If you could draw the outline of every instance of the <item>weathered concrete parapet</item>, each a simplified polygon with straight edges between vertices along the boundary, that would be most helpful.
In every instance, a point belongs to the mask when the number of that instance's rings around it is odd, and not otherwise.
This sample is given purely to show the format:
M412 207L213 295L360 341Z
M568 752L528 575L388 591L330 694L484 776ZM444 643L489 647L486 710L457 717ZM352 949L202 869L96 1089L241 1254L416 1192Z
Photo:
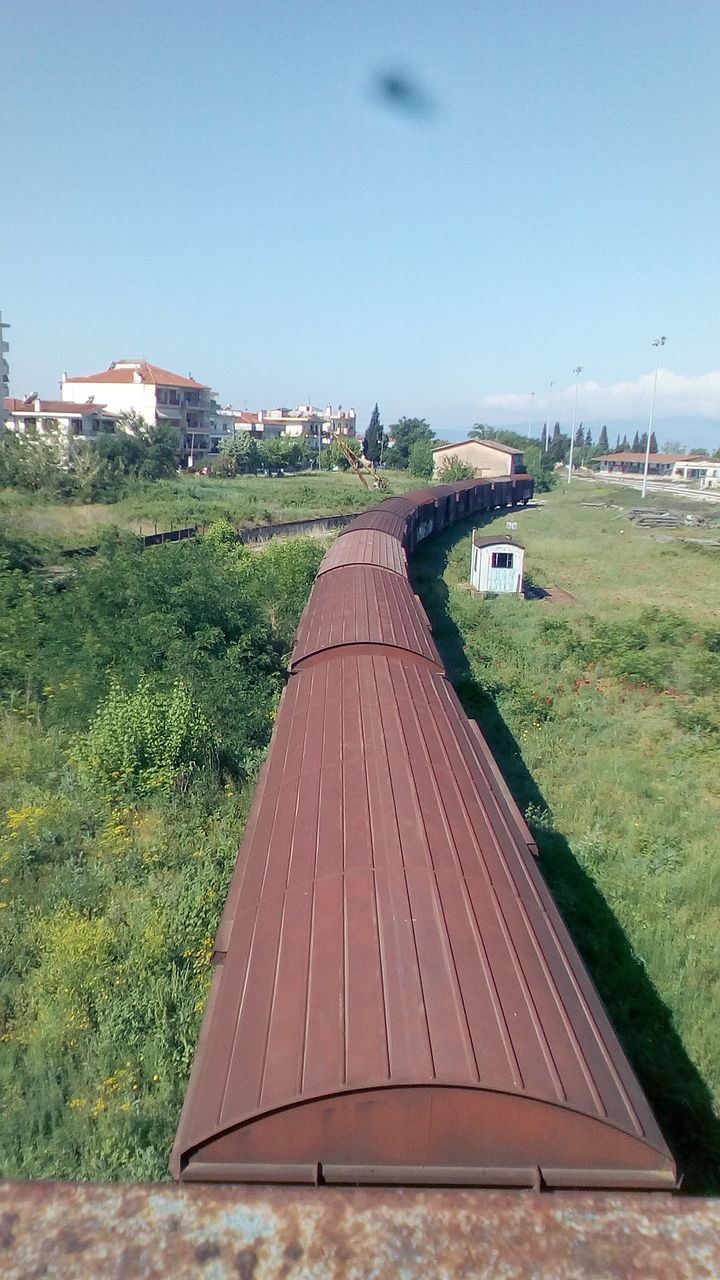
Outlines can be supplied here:
M426 1280L431 1277L509 1280L531 1275L539 1280L649 1280L671 1275L674 1280L716 1280L720 1272L720 1201L666 1195L506 1192L502 1191L262 1187L20 1182L0 1184L0 1272L5 1280L27 1280L41 1276L53 1280L196 1280L200 1277L227 1280L383 1280Z

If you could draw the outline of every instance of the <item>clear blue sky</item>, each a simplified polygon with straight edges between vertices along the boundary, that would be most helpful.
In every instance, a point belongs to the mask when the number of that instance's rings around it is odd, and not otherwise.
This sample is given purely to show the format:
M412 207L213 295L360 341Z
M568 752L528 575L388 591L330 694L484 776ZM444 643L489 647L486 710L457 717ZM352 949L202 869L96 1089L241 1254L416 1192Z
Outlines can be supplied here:
M490 0L239 0L204 0L4 0L1 21L3 215L0 236L0 307L10 324L12 392L55 394L60 373L95 373L117 358L142 357L213 385L223 402L253 408L312 401L356 406L362 428L376 399L386 424L403 414L427 417L440 435L457 435L475 421L528 423L531 390L536 429L554 378L555 416L570 417L572 368L581 363L579 415L588 423L634 418L646 426L655 355L650 339L666 333L656 407L660 429L696 445L720 443L719 175L720 22L716 0ZM380 93L378 80L389 75L410 85L410 99Z

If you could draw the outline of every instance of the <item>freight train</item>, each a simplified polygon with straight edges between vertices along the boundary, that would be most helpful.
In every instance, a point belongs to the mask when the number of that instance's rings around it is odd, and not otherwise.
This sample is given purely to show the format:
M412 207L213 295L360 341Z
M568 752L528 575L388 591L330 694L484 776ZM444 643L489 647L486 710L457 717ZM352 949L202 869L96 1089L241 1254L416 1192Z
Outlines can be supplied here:
M536 845L477 726L463 713L408 577L408 556L421 539L477 513L529 501L534 486L528 475L435 486L387 500L354 520L326 553L299 626L285 689L214 945L215 974L171 1161L173 1177L185 1181L519 1187L672 1189L677 1182L673 1158L539 870Z

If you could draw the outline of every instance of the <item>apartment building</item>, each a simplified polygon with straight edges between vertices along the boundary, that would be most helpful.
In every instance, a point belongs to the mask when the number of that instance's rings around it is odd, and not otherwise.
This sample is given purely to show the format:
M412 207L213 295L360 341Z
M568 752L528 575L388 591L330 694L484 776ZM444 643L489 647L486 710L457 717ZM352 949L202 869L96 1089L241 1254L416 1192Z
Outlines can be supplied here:
M195 380L163 369L147 361L123 360L114 363L104 372L89 375L69 377L63 373L61 384L61 400L76 403L87 398L90 390L100 399L111 413L134 412L151 425L165 423L176 427L180 435L181 453L184 463L190 467L211 449L211 434L218 431L217 405L212 396L210 387Z

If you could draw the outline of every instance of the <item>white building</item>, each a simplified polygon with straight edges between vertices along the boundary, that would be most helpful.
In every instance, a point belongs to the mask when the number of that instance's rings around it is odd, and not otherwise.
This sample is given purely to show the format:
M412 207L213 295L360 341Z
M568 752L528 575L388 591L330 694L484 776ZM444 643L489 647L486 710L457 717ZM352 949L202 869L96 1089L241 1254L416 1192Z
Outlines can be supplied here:
M484 536L475 531L473 535L470 578L471 586L481 592L521 594L522 589L524 558L524 548L507 535L490 535Z
M72 440L94 440L103 434L115 432L117 415L109 413L104 405L97 403L91 398L83 403L73 403L69 401L46 401L34 395L22 400L8 397L4 398L4 415L5 425L21 434L30 434L62 443L66 453Z
M675 461L672 472L672 479L692 483L699 482L700 488L715 488L720 487L720 458L708 458L703 455L687 455Z
M328 404L324 410L308 405L301 405L297 409L279 408L262 411L261 417L265 427L279 425L280 429L278 433L289 437L307 437L316 443L320 434L322 441L329 443L335 433L348 437L354 437L356 430L356 414L354 409L343 411L341 404L336 411Z
M188 467L210 450L214 411L217 407L212 399L210 387L191 378L172 373L146 361L122 360L113 363L106 371L92 375L69 377L64 373L61 384L61 400L77 403L87 400L90 391L114 414L130 412L140 415L150 425L165 423L176 427L180 435L181 454Z

